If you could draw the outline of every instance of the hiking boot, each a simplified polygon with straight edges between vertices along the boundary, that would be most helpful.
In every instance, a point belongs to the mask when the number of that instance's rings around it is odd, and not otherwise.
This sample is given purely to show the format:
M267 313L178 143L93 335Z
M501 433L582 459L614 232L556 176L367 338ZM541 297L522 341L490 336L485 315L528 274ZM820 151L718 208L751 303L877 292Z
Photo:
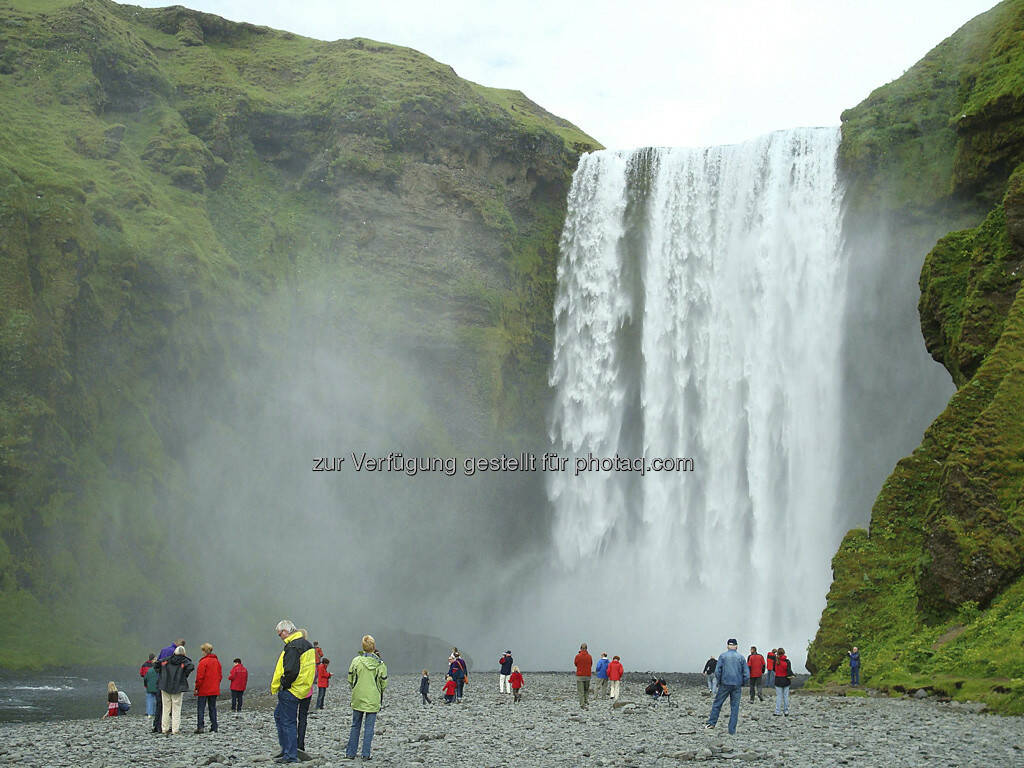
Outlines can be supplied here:
M205 732L205 729L202 727L197 727L194 732L196 734L201 734Z
M705 730L715 729L715 725L709 724L705 724L704 727Z

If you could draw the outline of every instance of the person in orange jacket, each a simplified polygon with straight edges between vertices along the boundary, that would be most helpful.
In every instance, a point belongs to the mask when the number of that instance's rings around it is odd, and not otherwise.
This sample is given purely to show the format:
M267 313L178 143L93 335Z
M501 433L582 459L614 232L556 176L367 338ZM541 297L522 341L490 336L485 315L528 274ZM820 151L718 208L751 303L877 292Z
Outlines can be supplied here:
M609 664L607 670L608 678L611 682L610 693L610 698L617 699L619 695L620 682L624 673L624 669L619 656L615 655Z
M317 681L318 693L316 707L318 709L323 709L326 691L329 685L329 681L333 674L327 671L330 662L328 658L323 658L317 666Z
M197 664L194 688L194 695L198 697L197 708L197 726L195 733L203 733L205 729L204 719L205 711L208 707L210 718L210 731L215 733L218 729L216 702L220 692L220 685L222 678L222 669L218 658L213 652L213 646L209 643L204 643L200 648L204 655Z

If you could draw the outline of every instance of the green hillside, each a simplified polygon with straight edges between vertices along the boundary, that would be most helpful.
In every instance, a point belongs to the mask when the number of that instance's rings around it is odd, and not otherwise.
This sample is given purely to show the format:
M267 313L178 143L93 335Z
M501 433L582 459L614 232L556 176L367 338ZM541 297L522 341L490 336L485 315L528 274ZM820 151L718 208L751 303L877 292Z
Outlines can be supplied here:
M187 620L193 608L166 585L171 575L189 577L189 554L167 544L169 527L196 523L195 482L186 463L196 424L231 441L232 429L260 404L266 359L282 359L277 387L287 387L295 338L343 339L364 380L394 384L383 405L367 393L365 407L389 407L400 415L407 444L450 450L497 444L508 450L537 441L542 432L556 254L569 182L579 154L599 145L517 92L486 88L460 79L451 68L409 49L363 39L323 42L175 7L151 10L99 0L18 0L0 4L0 533L0 666L45 665L74 653L76 663L109 661L134 642L140 618L155 632L162 612ZM155 610L154 594L172 603ZM34 637L31 649L15 638Z
M898 80L872 93L862 104L844 114L840 157L849 185L853 218L886 210L900 225L896 257L914 258L917 242L935 226L969 227L943 236L930 250L921 273L920 319L928 351L947 368L958 389L947 407L926 432L921 446L896 466L873 506L869 530L851 530L833 560L834 581L807 661L818 685L832 689L846 679L845 650L858 644L863 659L862 684L896 693L925 689L940 696L985 701L994 711L1024 713L1024 294L1020 289L1024 260L1024 1L1007 0L946 40Z

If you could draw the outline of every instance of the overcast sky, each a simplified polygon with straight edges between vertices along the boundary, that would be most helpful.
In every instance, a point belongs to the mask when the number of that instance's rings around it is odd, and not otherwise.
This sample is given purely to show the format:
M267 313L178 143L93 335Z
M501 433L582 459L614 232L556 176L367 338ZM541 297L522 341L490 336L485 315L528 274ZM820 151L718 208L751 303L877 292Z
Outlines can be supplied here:
M360 37L409 46L451 65L460 76L490 86L518 89L548 110L573 122L608 147L623 148L647 145L687 146L732 143L780 128L838 124L841 111L858 103L874 88L898 77L929 50L970 19L996 5L994 0L728 0L536 1L497 3L461 0L359 0L186 0L185 5L235 20L270 26L325 40ZM157 8L170 3L141 0L137 4Z

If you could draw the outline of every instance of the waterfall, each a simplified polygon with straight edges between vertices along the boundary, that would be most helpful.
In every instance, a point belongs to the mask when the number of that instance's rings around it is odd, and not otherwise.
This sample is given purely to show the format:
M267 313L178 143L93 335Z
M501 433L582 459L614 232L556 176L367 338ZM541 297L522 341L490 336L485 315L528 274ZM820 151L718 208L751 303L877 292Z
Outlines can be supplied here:
M550 382L555 392L551 426L552 450L564 456L693 458L693 471L597 471L548 473L548 493L554 509L553 537L563 573L585 574L591 587L622 601L622 619L638 621L660 615L694 659L668 658L664 639L645 650L668 668L689 668L724 649L724 638L737 635L742 646L784 646L800 661L815 630L831 575L830 558L843 534L837 507L841 397L840 360L845 279L840 220L841 189L836 177L837 128L780 131L737 146L597 152L583 157L572 183L558 269L554 351Z

